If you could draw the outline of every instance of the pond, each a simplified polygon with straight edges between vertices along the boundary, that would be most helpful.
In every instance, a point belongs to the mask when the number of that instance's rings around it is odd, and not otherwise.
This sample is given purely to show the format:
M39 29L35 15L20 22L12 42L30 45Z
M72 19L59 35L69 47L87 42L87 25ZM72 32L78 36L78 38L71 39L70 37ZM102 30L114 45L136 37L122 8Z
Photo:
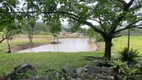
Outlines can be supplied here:
M58 40L62 43L58 44L48 44L37 47L32 48L19 51L18 50L19 53L26 52L82 52L86 51L84 52L89 51L96 51L97 47L95 43L95 40L90 40L86 38L63 38L65 39L60 39Z

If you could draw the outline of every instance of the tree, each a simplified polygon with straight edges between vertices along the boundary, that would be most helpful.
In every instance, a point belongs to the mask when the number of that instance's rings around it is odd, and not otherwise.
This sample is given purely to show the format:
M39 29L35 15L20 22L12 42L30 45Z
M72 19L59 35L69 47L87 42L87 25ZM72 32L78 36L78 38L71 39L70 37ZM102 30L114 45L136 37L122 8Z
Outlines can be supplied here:
M54 38L54 43L58 42L57 43L59 42L58 37L59 32L60 34L61 28L61 24L57 22L55 23L51 23L50 28L49 27L51 34L52 32L52 34ZM57 42L56 40L57 38Z
M110 60L111 59L111 55L112 39L116 37L118 37L120 32L129 28L134 28L139 26L142 24L136 24L138 23L142 20L141 11L142 5L142 1L140 0L131 0L128 2L127 2L124 0L84 0L39 0L26 0L29 1L37 1L36 4L39 7L35 10L37 11L29 12L27 13L39 13L38 11L40 8L40 12L44 17L43 16L44 21L52 21L49 19L56 15L57 13L58 15L58 22L61 17L64 18L68 17L69 19L77 21L80 24L84 24L89 26L96 32L100 34L103 38L105 42L105 52L104 56L106 60ZM92 20L98 23L100 27L99 27L95 25L91 22L88 20ZM122 27L122 23L125 23L123 22L127 22L127 25ZM56 23L56 21L55 21L51 23ZM18 12L16 13L20 13L22 12ZM62 15L59 15L60 14Z
M18 34L19 33L19 29L21 28L20 24L20 20L22 20L22 16L21 18L20 13L16 14L14 13L16 10L16 5L20 4L17 2L19 1L13 0L1 0L0 3L1 7L0 5L0 31L3 33L2 38L0 41L0 43L4 41L5 40L7 40L8 47L8 51L6 52L10 53L11 51L11 47L9 41L13 35Z
M142 1L136 0L130 0L128 3L124 0L95 0L97 1L91 0L90 1L84 0L71 0L69 1L65 0L61 0L60 3L60 4L64 4L57 10L47 12L50 13L67 14L62 16L70 17L69 18L77 21L81 24L85 24L89 26L96 32L100 34L103 38L105 42L105 52L104 56L106 60L110 60L111 59L111 55L112 39L116 37L118 37L120 32L129 28L134 28L141 25L142 24L136 24L142 20L142 17L139 15L138 14L140 10L142 7ZM97 26L92 24L93 23L87 20L92 20L97 22L98 23L100 27ZM127 25L122 27L122 23L125 22L127 22Z
M52 34L54 38L53 44L54 43L58 42L56 43L60 42L58 40L58 34L60 33L61 29L61 23L60 16L53 14L45 14L43 15L44 19L43 17L43 22L47 24L49 28L49 29ZM56 40L57 40L57 41L56 42Z
M9 26L10 28L12 27L8 25L10 24L9 23L13 22L14 18L14 16L10 13L8 13L10 9L10 11L13 11L13 7L9 5L8 6L9 1L5 1L4 3L4 1L0 1L1 5L0 8L0 12L8 12L6 13L8 14L1 13L0 16L0 31L3 31L5 28L5 26ZM0 43L4 41L7 37L5 36L4 38L3 36L1 40ZM11 1L13 2L9 2L13 4L15 2ZM8 9L9 7L9 10Z
M24 33L25 31L28 35L29 41L32 46L33 43L33 39L34 31L37 29L35 27L36 21L38 18L38 13L37 12L35 13L29 13L30 11L34 12L38 10L38 5L35 4L38 2L30 0L26 0L26 2L24 4L27 6L22 10L25 10L25 13L23 14L24 18L24 25L25 25L23 29L24 29Z
M29 42L32 46L33 43L33 38L34 32L36 29L35 25L36 23L36 19L32 18L27 18L29 19L24 19L23 24L23 26L21 30L22 32L28 34Z
M35 26L36 30L35 29L35 34L48 34L50 32L49 27L50 26L41 22L36 22Z
M45 1L41 1L42 5L41 13L42 13L45 15L52 15L53 17L53 14L61 14L60 17L67 17L72 20L76 20L79 24L83 24L87 25L92 28L95 32L99 33L103 38L105 42L105 51L104 56L106 60L110 60L111 59L111 55L112 39L119 36L120 32L127 29L132 28L134 28L141 25L142 24L136 24L142 20L141 15L137 15L141 12L140 10L142 7L142 1L138 0L131 0L128 2L127 2L124 0L86 0L48 0L43 0ZM100 27L99 27L95 25L91 22L88 20L90 20L94 21L98 23ZM122 23L127 21L127 25L122 27ZM48 17L44 17L44 20L48 20L49 18L49 16ZM60 3L60 7L59 5Z
M10 24L4 25L6 26L3 25L4 28L1 30L3 33L1 42L5 40L6 40L8 46L8 50L7 53L11 53L11 46L9 40L13 39L12 36L13 36L20 33L21 26L14 20L10 20L12 21L8 23Z
M3 31L4 33L4 35L2 35L6 37L6 41L8 46L8 50L7 53L11 53L11 45L9 41L9 40L13 39L12 36L13 36L20 33L20 30L18 29L12 29Z

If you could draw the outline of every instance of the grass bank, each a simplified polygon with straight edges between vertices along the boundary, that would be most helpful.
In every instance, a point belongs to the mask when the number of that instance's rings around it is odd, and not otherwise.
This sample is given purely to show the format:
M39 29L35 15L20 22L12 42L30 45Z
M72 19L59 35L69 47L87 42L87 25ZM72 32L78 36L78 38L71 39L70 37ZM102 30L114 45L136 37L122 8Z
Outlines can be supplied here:
M23 46L27 47L29 44L29 40L27 36L25 35L18 35L14 36L12 40L10 40L11 47L15 49L17 47L25 47ZM52 41L52 36L50 35L34 35L33 39L33 43L36 45L48 44L49 43ZM6 41L7 40L3 41L0 45L0 52L5 52L8 48Z
M93 56L98 57L102 56L104 54L97 52L85 52L71 53L55 52L48 52L44 53L24 53L26 54L22 53L10 53L12 54L4 53L0 53L0 75L3 75L1 74L6 73L10 71L15 67L20 64L27 63L31 64L38 70L45 70L50 68L57 69L64 67L73 67L71 68L80 67L84 65L91 64L92 64L92 61L96 58L92 58L90 57L89 59L89 56Z

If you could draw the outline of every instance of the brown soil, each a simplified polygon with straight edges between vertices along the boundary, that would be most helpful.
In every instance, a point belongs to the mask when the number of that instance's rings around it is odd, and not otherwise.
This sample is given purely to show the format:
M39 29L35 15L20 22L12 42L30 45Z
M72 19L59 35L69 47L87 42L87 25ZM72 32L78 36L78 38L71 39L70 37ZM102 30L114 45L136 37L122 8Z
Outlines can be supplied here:
M19 45L18 45L14 47L12 47L12 52L16 52L21 50L31 48L40 46L46 44L44 43L33 43L32 45L28 43L27 44Z
M51 42L51 44L60 44L62 42Z

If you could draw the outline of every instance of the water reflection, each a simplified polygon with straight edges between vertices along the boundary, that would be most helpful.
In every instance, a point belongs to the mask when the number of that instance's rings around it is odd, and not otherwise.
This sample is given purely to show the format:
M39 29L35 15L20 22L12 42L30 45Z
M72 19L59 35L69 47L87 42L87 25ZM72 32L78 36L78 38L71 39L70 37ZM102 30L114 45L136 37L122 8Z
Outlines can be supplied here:
M19 51L20 52L45 52L49 51L54 52L74 52L89 51L95 51L97 48L94 40L89 40L86 38L68 38L64 39L60 39L60 42L63 42L60 44L50 44L44 45L37 47L29 49L27 49Z

